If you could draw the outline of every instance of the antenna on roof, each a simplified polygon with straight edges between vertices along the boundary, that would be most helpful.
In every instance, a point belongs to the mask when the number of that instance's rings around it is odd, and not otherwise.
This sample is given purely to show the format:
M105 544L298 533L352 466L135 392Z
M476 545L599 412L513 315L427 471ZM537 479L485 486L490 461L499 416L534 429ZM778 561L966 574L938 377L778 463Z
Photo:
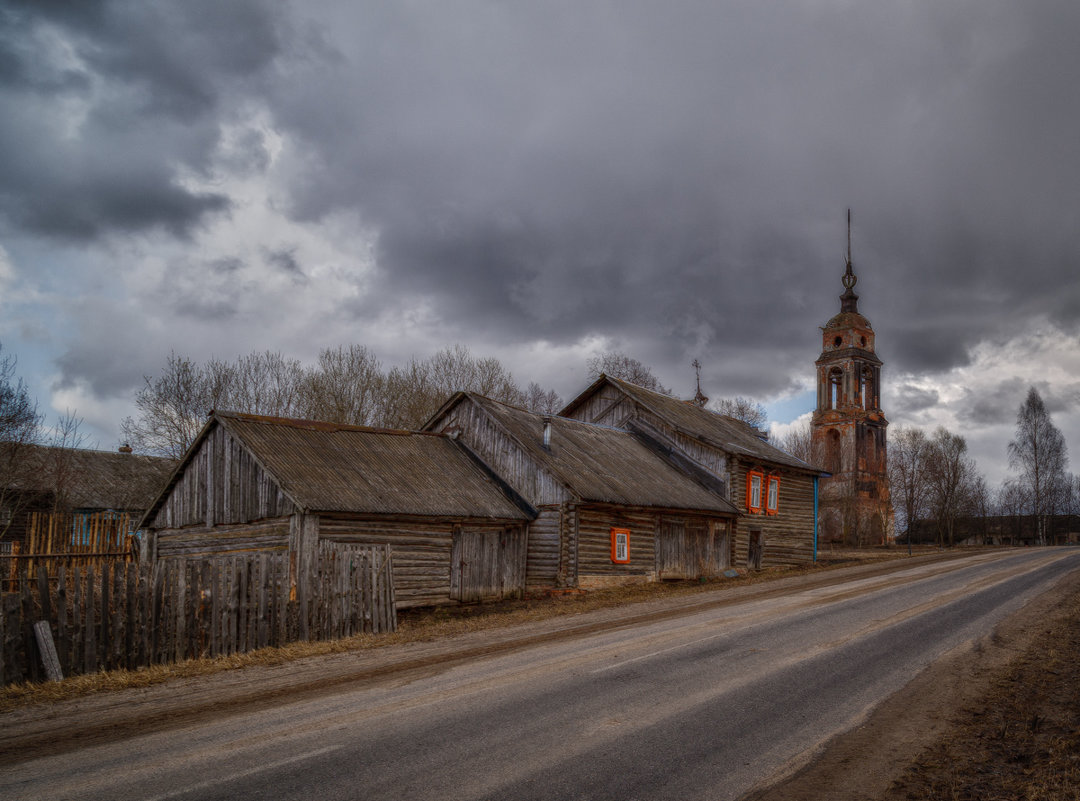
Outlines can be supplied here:
M695 358L691 365L695 368L696 376L696 393L693 402L703 409L708 401L708 397L703 394L700 384L700 373L701 365L698 359Z

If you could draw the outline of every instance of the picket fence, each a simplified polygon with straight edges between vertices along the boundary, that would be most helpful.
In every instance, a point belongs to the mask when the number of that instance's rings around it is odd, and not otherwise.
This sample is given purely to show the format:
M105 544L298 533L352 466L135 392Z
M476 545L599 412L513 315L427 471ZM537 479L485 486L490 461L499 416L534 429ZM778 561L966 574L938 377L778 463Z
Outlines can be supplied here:
M120 561L102 568L58 566L54 578L40 565L36 577L21 573L18 592L4 594L0 602L0 685L48 679L49 645L55 645L55 664L65 676L112 669L130 669L194 658L222 656L299 641L343 638L360 633L381 633L397 630L391 553L388 546L362 547L323 543L300 594L291 588L287 555L281 552L159 562L153 567ZM48 621L52 643L42 641L39 621Z

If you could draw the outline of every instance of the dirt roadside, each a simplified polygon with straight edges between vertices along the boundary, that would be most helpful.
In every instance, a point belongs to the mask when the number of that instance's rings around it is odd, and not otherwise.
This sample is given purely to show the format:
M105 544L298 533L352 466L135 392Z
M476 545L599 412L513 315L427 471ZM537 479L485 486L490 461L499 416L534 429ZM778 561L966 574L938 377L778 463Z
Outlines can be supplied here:
M1080 650L1080 575L1069 574L1052 591L1036 598L987 637L957 649L914 678L905 688L875 709L862 725L831 740L809 765L781 783L748 795L743 801L899 801L906 799L962 801L989 801L1021 798L1060 801L1080 799Z
M25 706L0 713L0 765L64 751L96 742L113 741L232 713L268 707L278 703L323 695L352 682L400 681L483 655L503 653L540 643L571 639L599 631L661 620L697 610L780 596L801 590L826 587L857 578L883 578L921 563L938 562L937 569L950 569L948 563L965 554L920 557L788 577L772 581L647 602L448 638L310 658L280 665L253 667L153 686L96 694L55 703ZM975 678L1004 667L1028 642L1032 623L1062 610L1033 603L989 642L967 652L956 653L915 680L901 695L911 694L911 699L892 698L864 726L845 736L854 738L844 753L843 737L834 742L814 765L792 779L788 790L764 798L878 798L946 722L946 710L958 709L977 695ZM912 718L913 699L923 702L923 718ZM838 795L837 788L864 788L856 794ZM1080 577L1069 589L1080 600ZM827 770L832 758L831 772L810 774L817 765Z

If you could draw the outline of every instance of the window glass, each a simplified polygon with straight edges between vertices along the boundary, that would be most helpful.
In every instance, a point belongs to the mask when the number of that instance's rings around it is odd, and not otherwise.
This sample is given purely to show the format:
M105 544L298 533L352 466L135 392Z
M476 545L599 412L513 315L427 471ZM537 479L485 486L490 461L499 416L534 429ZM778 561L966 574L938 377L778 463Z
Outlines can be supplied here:
M770 477L768 481L767 502L766 506L767 510L770 514L775 514L778 510L778 501L779 479L775 477Z

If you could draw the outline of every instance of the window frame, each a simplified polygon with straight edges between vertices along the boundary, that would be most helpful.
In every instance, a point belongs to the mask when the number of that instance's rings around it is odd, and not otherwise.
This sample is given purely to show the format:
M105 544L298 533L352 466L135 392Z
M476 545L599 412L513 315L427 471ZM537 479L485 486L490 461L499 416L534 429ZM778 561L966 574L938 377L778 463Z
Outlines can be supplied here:
M630 561L630 529L622 527L612 527L610 530L611 548L611 561L616 564L628 564ZM623 550L622 556L620 559L620 543Z
M765 503L765 510L766 514L771 516L778 514L779 504L779 497L780 475L769 475L766 480Z
M763 510L763 505L765 482L765 475L763 471L759 470L751 470L747 472L746 497L746 505L749 512L753 514L760 514ZM756 500L755 497L755 481L756 483Z

